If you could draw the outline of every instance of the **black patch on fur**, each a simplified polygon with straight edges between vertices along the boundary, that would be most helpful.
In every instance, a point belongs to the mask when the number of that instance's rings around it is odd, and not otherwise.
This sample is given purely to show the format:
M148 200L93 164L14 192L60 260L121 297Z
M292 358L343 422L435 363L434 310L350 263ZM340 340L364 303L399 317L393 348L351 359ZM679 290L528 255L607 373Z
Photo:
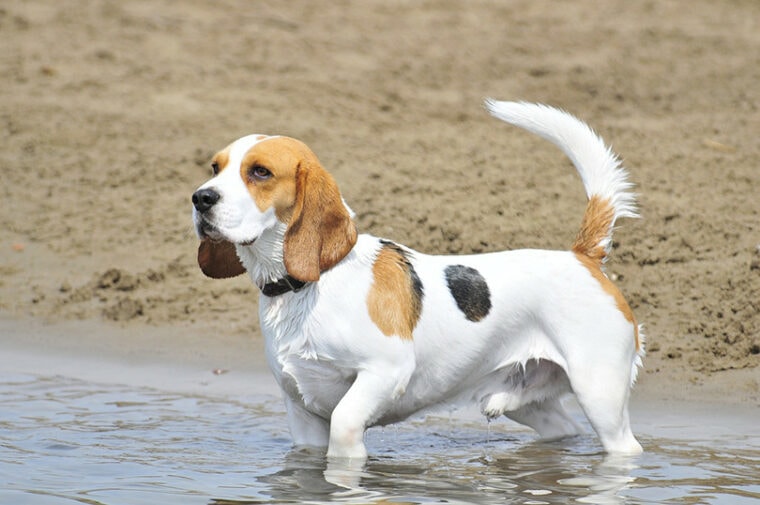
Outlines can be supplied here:
M485 279L476 269L462 265L448 265L444 271L448 287L458 307L464 314L467 319L474 322L478 322L487 316L491 308L490 291Z
M424 288L422 283L411 262L409 251L408 251L399 245L391 241L383 239L379 239L380 243L385 247L389 248L398 253L404 260L404 264L408 269L412 284L412 287L421 309L422 306L422 302L424 295Z

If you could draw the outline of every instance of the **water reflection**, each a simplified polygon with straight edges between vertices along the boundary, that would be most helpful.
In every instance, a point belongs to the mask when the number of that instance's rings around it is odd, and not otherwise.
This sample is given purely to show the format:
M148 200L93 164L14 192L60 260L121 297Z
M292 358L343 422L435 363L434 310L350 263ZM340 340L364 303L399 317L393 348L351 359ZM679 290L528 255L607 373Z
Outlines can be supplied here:
M277 502L289 502L434 503L565 503L571 498L578 502L603 504L626 503L626 497L620 493L635 481L633 471L639 468L636 458L610 458L586 449L589 441L581 439L569 449L559 444L528 443L506 454L499 448L499 455L475 456L464 454L473 445L465 445L443 453L430 451L410 457L387 456L371 457L367 464L357 468L338 461L327 462L323 454L299 451L288 454L284 468L258 479L266 484L268 497ZM223 505L260 502L225 500L213 500L214 505Z
M501 503L546 504L574 502L587 503L675 503L748 504L760 501L760 438L754 433L705 431L699 436L679 437L651 427L640 438L647 452L636 458L606 458L594 436L580 436L567 442L537 443L532 433L504 423L438 418L369 431L366 443L372 457L358 468L326 460L322 452L290 451L290 442L280 401L272 397L241 398L237 401L187 396L131 387L96 385L59 377L0 376L0 503L85 503L109 505L142 503L223 505L251 503Z

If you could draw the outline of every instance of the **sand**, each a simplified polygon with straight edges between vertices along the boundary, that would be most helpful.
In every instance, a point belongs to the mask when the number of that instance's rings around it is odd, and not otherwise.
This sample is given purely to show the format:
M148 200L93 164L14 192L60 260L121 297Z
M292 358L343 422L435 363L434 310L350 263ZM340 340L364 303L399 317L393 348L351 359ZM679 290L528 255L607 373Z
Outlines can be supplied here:
M550 2L385 2L221 2L8 0L0 8L0 125L4 232L0 241L0 341L6 351L47 357L35 366L41 370L82 357L170 366L183 362L204 369L261 367L255 288L244 278L218 282L203 277L195 263L197 241L190 222L190 195L210 174L210 155L237 137L251 133L284 133L307 141L338 181L362 232L387 237L427 253L469 253L528 247L565 249L572 241L586 203L581 184L567 160L551 145L490 118L481 107L483 97L544 102L564 108L589 122L621 155L640 196L642 219L621 221L608 268L646 329L648 351L637 394L760 404L760 141L760 2L685 0L642 2L582 0L558 7Z

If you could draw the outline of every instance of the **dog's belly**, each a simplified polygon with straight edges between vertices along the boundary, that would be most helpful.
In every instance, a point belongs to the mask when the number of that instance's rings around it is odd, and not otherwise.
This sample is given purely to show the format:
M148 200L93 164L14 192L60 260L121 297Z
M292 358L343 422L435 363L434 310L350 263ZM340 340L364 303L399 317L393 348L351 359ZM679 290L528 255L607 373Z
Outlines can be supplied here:
M412 377L406 394L395 400L373 425L384 425L402 421L415 415L438 411L455 410L462 407L477 406L486 417L495 418L529 404L559 397L571 390L567 376L563 369L554 362L544 359L532 359L524 363L512 363L488 373L472 375L449 389L433 388L419 377Z

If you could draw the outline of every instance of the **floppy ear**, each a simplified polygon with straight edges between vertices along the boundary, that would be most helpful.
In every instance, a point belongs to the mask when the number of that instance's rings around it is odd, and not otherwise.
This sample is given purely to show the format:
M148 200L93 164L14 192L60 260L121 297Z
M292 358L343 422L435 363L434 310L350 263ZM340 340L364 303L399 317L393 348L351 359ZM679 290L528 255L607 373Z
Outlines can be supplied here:
M206 276L217 279L228 278L238 276L246 271L238 257L233 243L226 241L213 241L206 238L201 241L198 251L198 263L202 271Z
M306 282L318 281L320 273L331 268L347 255L357 241L357 231L349 213L341 198L337 185L328 172L322 168L316 160L300 162L296 174L296 197L290 222L284 237L284 263L289 274L296 279Z

